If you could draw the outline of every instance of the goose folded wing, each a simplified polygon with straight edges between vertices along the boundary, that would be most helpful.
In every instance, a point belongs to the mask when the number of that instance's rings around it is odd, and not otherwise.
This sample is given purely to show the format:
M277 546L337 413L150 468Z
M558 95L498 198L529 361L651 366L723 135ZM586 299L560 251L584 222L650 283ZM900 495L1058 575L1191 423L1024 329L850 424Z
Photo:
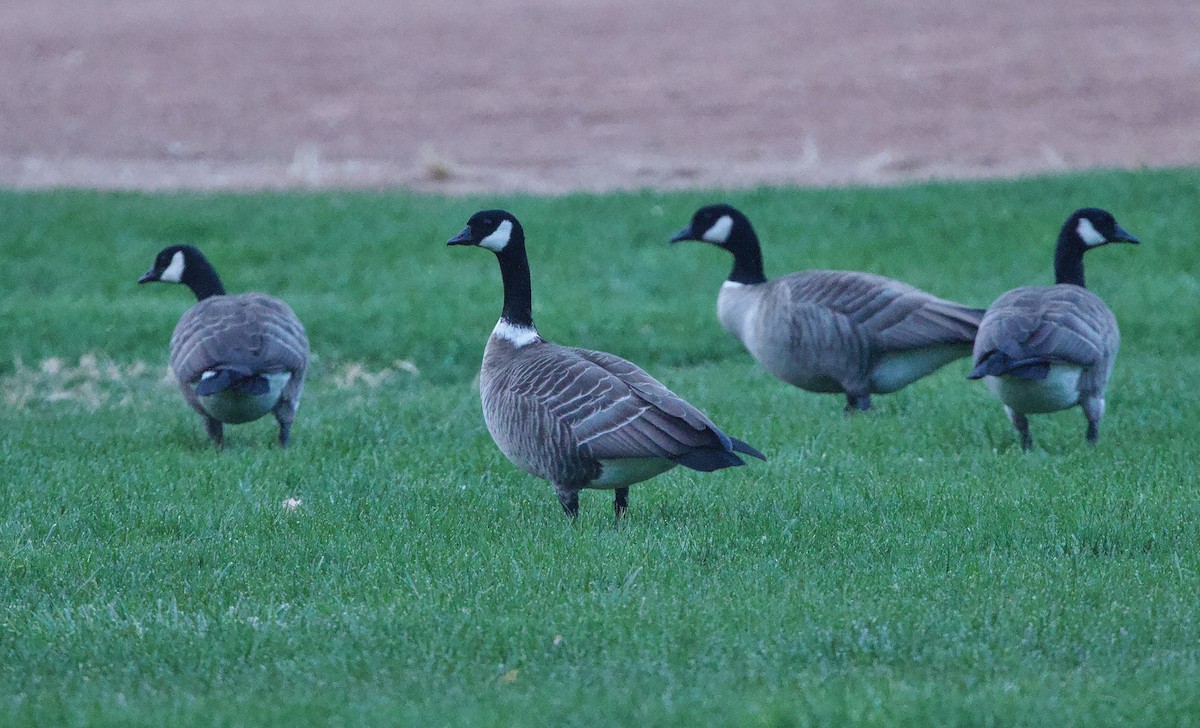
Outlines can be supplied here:
M274 298L260 294L245 294L241 296L225 296L210 298L198 303L185 313L175 330L171 343L171 367L183 381L197 381L204 371L223 364L236 366L257 372L302 371L307 363L308 343L303 326L287 304Z
M557 348L556 356L533 362L541 372L531 369L521 379L529 384L520 387L536 398L541 406L570 429L580 450L592 457L601 459L658 457L677 458L699 448L730 449L729 440L698 411L637 366L613 355L578 349Z
M1047 312L1029 334L1022 347L1029 354L1053 360L1084 366L1094 366L1104 358L1110 345L1103 321L1085 311L1076 311L1059 309ZM1110 330L1115 337L1116 327Z
M1110 326L1111 316L1107 307L1097 308L1049 299L1031 299L1032 293L992 307L979 331L979 340L976 344L976 362L991 351L1000 351L1014 360L1035 359L1064 362L1086 367L1095 365L1104 357L1112 339L1115 344L1116 330L1115 321Z
M970 344L974 339L983 311L943 300L907 284L877 275L847 271L809 271L788 278L790 298L794 301L824 307L843 316L864 332L873 347L883 350L898 351L942 344Z

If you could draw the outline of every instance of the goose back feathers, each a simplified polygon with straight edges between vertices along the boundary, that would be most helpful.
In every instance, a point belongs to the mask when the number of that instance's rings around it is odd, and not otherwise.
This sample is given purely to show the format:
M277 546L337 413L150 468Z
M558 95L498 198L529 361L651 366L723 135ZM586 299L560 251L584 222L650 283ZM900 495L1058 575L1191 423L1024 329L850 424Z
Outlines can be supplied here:
M204 418L208 433L219 446L223 443L223 425L248 422L273 412L279 424L279 443L286 445L302 394L308 358L308 343L304 327L286 302L262 293L226 295L215 273L199 251L186 245L164 249L155 265L139 282L179 282L189 285L200 300L183 314L171 337L169 363L186 401Z
M718 319L773 376L800 388L815 392L846 393L848 409L869 409L871 393L891 393L959 358L968 356L983 311L941 299L907 284L878 275L848 271L815 270L793 273L768 281L763 273L759 242L746 216L726 204L701 208L673 241L696 240L713 243L732 252L734 266L718 297Z
M237 424L254 420L270 412L287 390L286 402L298 408L307 362L308 342L302 325L288 304L261 292L208 298L197 303L183 315L171 338L169 363L188 401L224 423ZM295 379L296 387L287 387Z
M745 464L737 452L763 458L756 449L723 433L702 413L637 366L612 354L563 346L545 341L538 335L531 319L527 265L523 231L514 217L503 211L483 211L472 217L465 230L449 242L485 246L497 253L505 280L505 301L502 316L486 345L480 376L481 397L486 427L501 451L518 467L553 484L565 511L571 516L578 512L578 492L584 488L615 489L614 506L619 516L627 506L628 487L680 465L704 472Z

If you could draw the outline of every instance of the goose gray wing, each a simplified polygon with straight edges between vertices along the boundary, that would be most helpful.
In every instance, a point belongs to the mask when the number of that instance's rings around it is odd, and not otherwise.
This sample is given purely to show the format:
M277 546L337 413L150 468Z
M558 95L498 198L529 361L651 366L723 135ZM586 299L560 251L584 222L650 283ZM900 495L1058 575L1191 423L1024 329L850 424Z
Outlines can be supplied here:
M520 376L512 380L511 392L534 398L553 420L566 425L582 455L597 459L617 459L659 457L677 460L696 450L732 451L731 440L698 410L677 396L643 370L628 361L606 353L547 344L542 351L527 361Z
M848 320L864 333L872 349L880 351L899 351L943 344L968 344L973 341L984 311L941 299L910 285L881 276L859 272L817 270L797 273L778 279L791 305L786 308L798 311L804 308L803 304L825 309Z
M180 382L194 382L200 379L202 373L218 365L234 365L259 373L284 372L300 373L306 368L308 353L308 340L303 326L290 307L279 299L261 293L249 293L230 296L213 296L197 303L185 313L176 327L170 342L170 365Z
M613 453L596 457L619 457L627 443L652 443L670 457L678 457L693 449L717 448L727 451L732 450L732 441L695 407L676 395L638 366L624 359L604 352L576 349L577 354L623 384L627 390L608 408L598 409L575 425L576 432L593 453Z
M1119 345L1119 331L1115 317L1100 297L1080 286L1061 284L1052 286L1036 286L1017 288L1002 295L989 308L981 324L972 359L976 365L993 352L1003 353L1012 360L1039 359L1090 367L1112 358Z

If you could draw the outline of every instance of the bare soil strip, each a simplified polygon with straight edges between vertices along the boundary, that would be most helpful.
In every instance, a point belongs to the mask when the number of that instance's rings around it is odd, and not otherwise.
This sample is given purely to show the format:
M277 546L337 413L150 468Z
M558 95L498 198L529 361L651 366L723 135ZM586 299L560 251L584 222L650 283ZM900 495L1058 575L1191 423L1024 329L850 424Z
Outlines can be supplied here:
M885 183L924 178L992 177L1083 168L1200 165L1200 4L1194 0L1014 0L1010 2L909 0L876 3L776 0L734 4L702 0L604 0L472 2L317 1L40 0L0 7L0 186L189 189L395 187L452 192L523 190L542 193L646 187L740 187L761 184Z

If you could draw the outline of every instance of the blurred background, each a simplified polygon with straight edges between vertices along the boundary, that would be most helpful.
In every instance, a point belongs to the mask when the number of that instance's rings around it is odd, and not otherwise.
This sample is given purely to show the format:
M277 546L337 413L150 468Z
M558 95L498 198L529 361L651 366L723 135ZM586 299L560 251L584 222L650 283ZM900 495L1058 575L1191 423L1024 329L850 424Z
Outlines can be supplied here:
M1200 164L1200 3L1195 0L879 0L757 0L749 4L685 0L440 0L436 2L276 0L7 0L0 7L0 187L75 185L118 188L402 187L449 192L602 190L647 187L739 187L767 183L883 183L919 179L1005 176L1066 169Z

